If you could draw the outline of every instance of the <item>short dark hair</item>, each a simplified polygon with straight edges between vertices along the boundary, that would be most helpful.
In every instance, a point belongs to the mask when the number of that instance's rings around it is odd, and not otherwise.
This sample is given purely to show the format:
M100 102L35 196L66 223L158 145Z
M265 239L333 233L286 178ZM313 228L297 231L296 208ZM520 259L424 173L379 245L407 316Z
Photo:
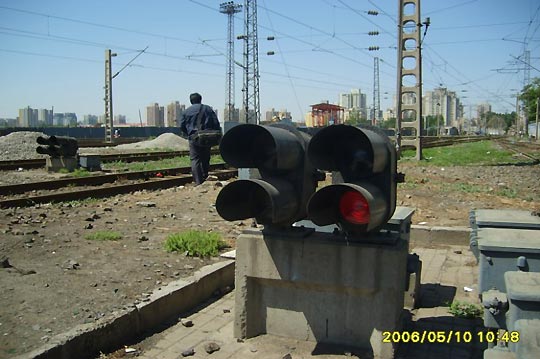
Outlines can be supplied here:
M190 103L193 104L200 104L202 101L202 96L198 93L194 93L190 94Z

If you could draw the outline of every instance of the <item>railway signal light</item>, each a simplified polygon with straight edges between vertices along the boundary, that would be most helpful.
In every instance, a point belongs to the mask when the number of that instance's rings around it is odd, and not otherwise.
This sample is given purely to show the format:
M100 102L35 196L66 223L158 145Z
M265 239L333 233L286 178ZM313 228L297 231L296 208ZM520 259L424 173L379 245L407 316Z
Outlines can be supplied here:
M72 137L58 136L52 136L48 137L39 136L36 141L40 146L36 147L36 152L40 154L44 154L48 155L52 157L76 157L78 149L78 144L77 139Z
M323 226L333 224L337 224L345 232L360 235L377 230L391 218L395 209L396 201L396 189L398 180L396 154L395 149L385 134L374 129L362 129L347 125L335 125L322 129L311 139L308 149L308 157L316 168L331 171L338 171L333 173L333 184L322 188L313 195L308 204L308 216L315 224Z
M216 202L216 208L221 217L230 221L255 218L257 222L266 226L276 228L288 228L295 222L306 217L306 205L310 197L315 191L320 174L309 162L306 154L310 136L297 130L291 126L283 124L274 124L266 126L250 124L242 124L232 128L223 136L220 146L220 151L223 158L228 164L238 168L257 168L261 178L241 179L237 180L225 186L218 195Z

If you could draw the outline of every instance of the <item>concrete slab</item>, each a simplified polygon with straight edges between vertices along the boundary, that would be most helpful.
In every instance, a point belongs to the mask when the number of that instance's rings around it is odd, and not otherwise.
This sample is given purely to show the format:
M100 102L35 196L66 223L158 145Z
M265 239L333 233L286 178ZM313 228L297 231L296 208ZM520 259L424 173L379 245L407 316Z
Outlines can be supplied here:
M212 296L215 291L227 288L231 289L234 282L234 261L228 260L203 267L191 277L176 281L153 292L148 302L144 302L129 310L116 313L95 323L78 326L67 332L52 338L47 345L17 357L14 359L28 359L32 358L49 359L90 358L99 355L99 351L110 351L122 346L133 338L154 329L164 322L189 310ZM214 321L214 317L209 315L208 321Z
M45 346L33 352L17 357L17 359L38 358L73 358L94 357L93 353L121 348L145 330L154 330L161 318L189 310L191 306L209 297L217 289L231 285L234 281L234 261L226 261L207 268L196 276L172 285L171 290L155 296L143 307L131 309L91 325L81 326L54 338ZM348 356L356 352L346 347L328 348L309 342L263 335L239 343L233 337L234 294L230 293L221 300L202 308L191 316L198 323L190 329L178 324L131 346L140 349L139 354L144 358L166 359L171 358L177 359L188 344L196 347L206 340L214 340L221 345L221 350L212 354L212 358L280 358L289 353L293 357L315 357L321 359ZM412 311L412 321L416 327L431 331L438 330L447 331L454 327L470 330L481 330L476 322L458 323L448 322L447 303L453 298L476 303L478 294L474 283L478 283L476 261L468 249L468 230L444 231L420 229L429 235L424 239L420 238L418 232L411 236L412 252L418 253L423 262L422 275L421 308ZM457 359L466 358L483 358L479 347L426 343L402 345L395 358L431 358L436 357ZM209 357L205 351L198 350L193 358ZM462 291L464 286L473 287L473 292ZM465 245L451 245L456 241ZM151 306L163 306L163 310ZM192 291L188 298L187 291ZM446 237L451 232L451 238Z
M450 332L470 333L471 337L470 343L453 336L448 342L436 343L426 340L422 343L401 343L394 358L407 359L439 358L444 359L481 359L488 344L479 342L477 333L484 329L482 319L474 320L454 318L448 311L445 301L459 300L474 303L479 303L476 292L466 292L462 288L476 282L478 274L475 259L466 246L450 246L444 249L413 247L412 252L419 253L424 265L422 272L422 285L438 284L438 288L430 287L431 294L436 298L427 302L428 306L421 304L421 308L408 312L410 319L405 322L405 328L398 333L426 332L431 337L440 331L447 337ZM254 358L284 358L288 353L293 358L313 358L324 359L349 357L356 358L372 358L369 354L347 346L329 346L306 341L267 335L262 335L244 340L238 340L233 338L234 304L234 293L229 293L219 300L208 305L187 318L194 321L193 328L186 328L177 324L133 346L140 350L139 358L154 359L181 358L182 351L194 347L195 355L189 358L249 359ZM219 343L221 350L208 355L204 350L204 344L211 341ZM211 316L215 319L208 321L202 314ZM425 282L428 281L442 279L441 283Z

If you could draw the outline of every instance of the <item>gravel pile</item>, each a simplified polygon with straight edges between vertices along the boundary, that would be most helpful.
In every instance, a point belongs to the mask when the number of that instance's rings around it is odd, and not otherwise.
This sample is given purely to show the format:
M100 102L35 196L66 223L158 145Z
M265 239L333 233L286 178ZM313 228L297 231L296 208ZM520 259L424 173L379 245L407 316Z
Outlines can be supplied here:
M152 140L144 141L135 143L119 145L114 148L121 150L151 149L170 149L178 151L183 150L189 150L189 142L185 139L179 136L172 133L165 133Z
M176 151L189 150L189 142L185 139L172 133L165 133L151 140L128 144L119 145L114 147L92 148L79 148L79 154L99 154L129 152L141 152L151 150L172 150ZM41 155L36 152L37 145L36 140L38 136L48 136L41 132L19 131L0 137L0 160L4 161L11 160L18 160L42 158L46 158L48 155Z
M133 152L142 152L150 150L159 150L164 151L169 150L178 151L189 150L189 142L185 139L172 133L164 133L154 139L150 140L127 144L124 144L112 147L84 148L79 149L79 154L112 154L126 152L126 153Z
M39 145L35 142L38 136L47 136L43 133L39 132L20 131L18 132L14 132L0 137L0 160L4 161L11 160L19 160L41 158L48 157L45 155L41 155L36 152L36 147Z

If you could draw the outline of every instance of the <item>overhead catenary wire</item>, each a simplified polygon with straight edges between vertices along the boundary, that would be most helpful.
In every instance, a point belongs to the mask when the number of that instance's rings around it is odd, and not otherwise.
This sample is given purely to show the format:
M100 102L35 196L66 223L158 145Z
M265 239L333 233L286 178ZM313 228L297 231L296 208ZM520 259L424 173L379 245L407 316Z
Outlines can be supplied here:
M301 106L295 86L293 82L286 62L278 40L276 38L275 42L281 59L288 79L293 93L300 113L302 113L302 106ZM273 26L272 21L270 17L270 13L268 11L266 12L271 28L273 28ZM265 0L263 0L264 5L266 6Z
M113 30L124 31L137 34L152 36L159 38L182 41L186 41L194 45L201 45L201 41L188 40L168 35L123 28L118 26L112 26L105 24L99 24L95 22L73 19L69 17L64 17L51 15L30 11L15 9L14 11L26 12L27 14L39 15L47 18L47 22L52 19L71 21L87 25L103 27ZM346 47L340 48L326 48L320 44L317 44L313 41L306 41L302 39L303 35L298 35L294 34L290 35L280 31L275 33L277 35L281 34L283 38L287 37L293 40L311 47L311 51L317 47L321 51L325 52L338 58L355 63L363 62L356 57L352 56L348 56L343 52L348 51ZM54 37L58 41L79 45L101 47L109 47L127 52L138 52L142 46L138 50L123 46L116 46L112 44L99 43L80 39L75 39L64 36L52 35L51 28L49 24L43 34L38 35L34 34L35 38L45 39L47 37ZM168 53L166 48L164 52L145 52L149 55L156 56L160 56L172 59L178 59L184 61L190 61L194 63L198 62L202 64L219 67L224 65L218 62L201 59L202 55L193 54L186 56L169 52ZM460 79L462 83L468 80L463 80L460 75L455 73L452 69L438 69L434 71L438 74L439 80L444 83L448 83L448 79L441 79L445 76L450 78L450 82ZM325 33L318 32L315 26L312 26L308 21L303 23L314 33L312 36L319 36L326 37L330 40L336 37L343 39L343 37L349 35L330 30ZM271 76L280 76L287 79L291 84L291 78L295 78L296 82L308 79L299 79L299 76L294 77L290 70L295 69L299 69L302 67L294 65L291 61L287 61L288 74L279 74L276 72L272 73ZM523 39L530 41L534 40L532 38L538 29L538 26L534 27L534 23L527 23L523 30L528 29L527 33ZM465 26L456 26L453 28L471 28L483 26L488 26L489 24L479 24L474 26L469 25ZM509 23L490 24L494 26L502 26L518 24L522 24L524 22ZM303 50L288 50L284 48L280 48L279 52L285 54ZM359 46L353 43L354 47L347 46L350 51L358 51ZM444 43L430 43L430 47L427 52L431 52L432 48ZM335 9L348 9L345 7L339 7L326 1L324 1ZM259 25L259 27L274 32L273 26L267 27ZM466 5L474 1L466 1L452 7ZM381 74L392 77L396 75L390 73L381 71ZM478 42L495 41L490 39L479 39ZM392 62L384 61L381 65L385 64L392 67ZM539 7L533 15L531 21L537 16ZM379 6L378 9L380 14L383 14L384 9ZM361 65L371 70L371 65L363 64ZM13 33L9 36L21 36L21 32L17 34ZM0 6L0 8L9 9L14 9L6 6ZM312 69L313 73L321 73L316 69ZM469 39L462 42L475 43ZM443 30L443 28L433 28L432 30ZM336 85L339 82L334 80L332 85ZM165 67L161 67L161 70L167 71ZM448 72L452 72L454 76L448 75ZM131 64L130 66L144 67L136 65ZM306 66L303 70L310 71ZM273 61L269 59L264 59L264 61ZM325 74L325 76L332 76L332 74ZM219 56L217 53L210 56ZM193 1L191 2L202 4L199 2ZM441 11L445 9L439 9L435 11ZM213 12L218 9L212 8ZM343 0L338 3L345 3ZM27 34L30 39L31 34ZM341 82L345 85L345 80ZM265 2L264 7L268 6ZM353 12L350 9L346 11ZM152 66L148 66L144 68L149 68ZM344 40L351 43L352 41ZM369 2L373 5L373 1ZM0 33L6 34L4 31ZM206 6L210 9L212 7ZM394 32L388 32L391 34ZM281 47L284 45L280 44Z

